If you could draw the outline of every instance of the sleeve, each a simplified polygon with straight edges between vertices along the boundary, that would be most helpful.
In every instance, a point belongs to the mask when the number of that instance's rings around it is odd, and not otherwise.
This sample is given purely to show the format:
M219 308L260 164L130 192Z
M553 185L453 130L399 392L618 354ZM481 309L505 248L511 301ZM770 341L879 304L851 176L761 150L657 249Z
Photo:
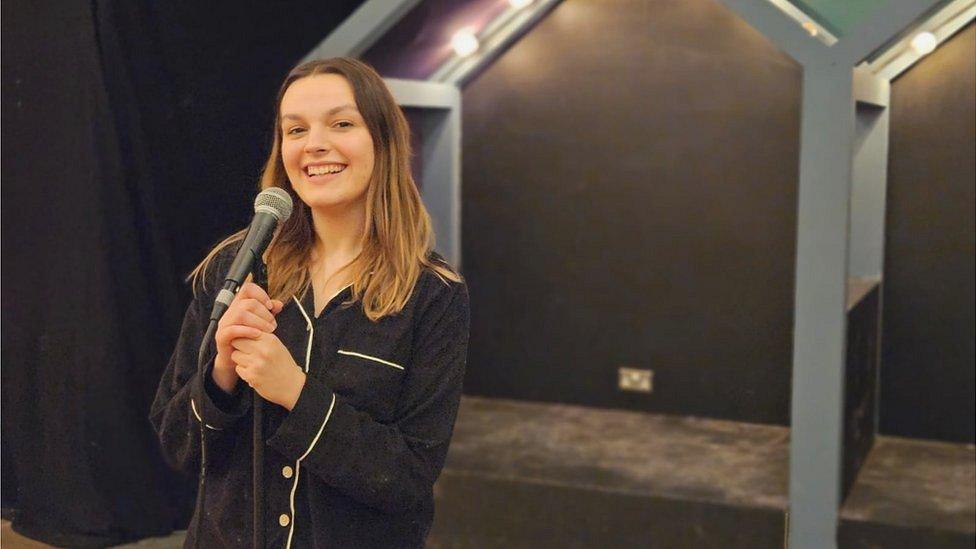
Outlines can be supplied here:
M411 509L430 497L434 483L443 468L461 397L469 335L469 306L466 285L453 282L451 287L439 293L421 315L416 327L413 359L405 379L394 422L387 424L374 421L370 415L354 408L319 379L309 377L293 409L267 443L283 454L299 461L321 480L361 503L390 514Z
M199 299L195 297L187 308L176 345L159 384L150 412L149 419L159 439L163 453L168 465L189 475L199 468L201 448L201 422L207 435L207 456L219 455L220 441L226 438L237 420L246 414L251 405L250 388L240 382L233 394L228 395L213 382L211 375L216 354L215 342L210 341L206 354L210 356L203 375L198 370L198 354L200 344L209 322L209 293L198 292ZM212 265L210 269L219 270L219 265Z

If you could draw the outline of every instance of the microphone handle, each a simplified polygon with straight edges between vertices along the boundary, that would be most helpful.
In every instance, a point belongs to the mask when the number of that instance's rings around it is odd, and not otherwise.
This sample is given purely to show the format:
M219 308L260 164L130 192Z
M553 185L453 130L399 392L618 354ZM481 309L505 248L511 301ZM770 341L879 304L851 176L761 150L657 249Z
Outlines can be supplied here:
M252 445L253 449L252 460L253 520L253 549L264 549L264 493L263 484L264 462L263 455L264 451L263 428L263 405L264 399L254 390L252 396L253 423L252 434ZM254 282L267 292L267 267L262 259L258 257L254 270Z
M254 217L230 267L226 275L224 284L217 296L210 315L210 320L214 321L220 319L232 302L237 291L249 274L255 271L254 267L263 263L261 257L272 239L278 222L277 217L265 212L257 212Z

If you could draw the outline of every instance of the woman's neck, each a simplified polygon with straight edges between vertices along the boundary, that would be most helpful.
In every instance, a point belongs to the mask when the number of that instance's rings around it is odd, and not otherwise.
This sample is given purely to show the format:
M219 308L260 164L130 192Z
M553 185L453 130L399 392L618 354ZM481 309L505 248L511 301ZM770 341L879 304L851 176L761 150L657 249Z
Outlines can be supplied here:
M358 255L361 250L361 238L364 230L365 220L365 208L350 208L343 213L336 215L332 215L312 210L313 225L316 236L315 242L313 247L312 260L315 266L326 271L333 271L346 264Z

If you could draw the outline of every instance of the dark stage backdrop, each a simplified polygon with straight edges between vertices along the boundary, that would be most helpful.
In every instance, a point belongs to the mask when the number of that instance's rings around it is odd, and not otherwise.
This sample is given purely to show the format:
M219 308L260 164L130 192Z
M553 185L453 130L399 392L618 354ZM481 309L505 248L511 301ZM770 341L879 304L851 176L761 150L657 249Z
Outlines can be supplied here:
M801 69L749 26L715 2L622 0L612 3L565 0L466 87L463 98L463 256L472 298L472 336L465 393L788 424L795 250L795 216ZM973 442L973 263L974 33L972 25L893 84L881 419L883 433ZM443 47L453 28L479 10L490 13L492 0L425 0L364 55L387 77L427 78L450 52ZM656 389L650 396L619 393L615 386L618 366L654 368Z
M2 397L3 505L18 531L55 545L103 546L185 527L192 503L194 479L179 479L165 467L147 418L151 400L176 338L190 290L181 280L212 244L247 223L269 140L273 97L287 70L357 7L360 1L250 3L113 1L34 2L10 0L2 3L2 180Z
M883 333L881 374L880 431L885 434L973 443L976 387L976 361L974 357L976 254L976 65L976 27L972 23L893 82L891 94L890 141L886 232Z
M472 330L466 392L480 395L705 416L764 423L788 424L790 390L801 68L742 20L713 0L591 2L566 0L463 89L463 258L472 298ZM651 395L618 391L618 367L653 368L655 389Z

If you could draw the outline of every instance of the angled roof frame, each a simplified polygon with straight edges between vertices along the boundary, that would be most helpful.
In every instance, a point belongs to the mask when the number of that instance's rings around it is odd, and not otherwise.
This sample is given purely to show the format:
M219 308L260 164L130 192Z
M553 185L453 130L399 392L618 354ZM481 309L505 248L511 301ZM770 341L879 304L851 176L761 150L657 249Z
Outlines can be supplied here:
M868 138L877 143L865 153L854 153L856 111L861 104L883 109L888 105L889 81L918 59L904 53L906 31L938 26L940 41L976 17L976 0L891 0L845 36L834 37L786 0L719 0L803 66L794 322L788 534L790 549L835 547L838 512L841 501L841 456L846 318L846 293L852 253L883 248L884 173L887 157L887 112ZM425 169L437 175L429 181L425 175L425 202L432 201L431 215L441 220L438 230L448 237L450 251L444 255L460 263L460 87L560 1L538 0L524 12L507 11L488 27L482 50L472 58L450 60L431 78L437 82L386 79L396 97L406 106L418 106L439 113L424 133ZM354 14L304 58L362 54L420 0L367 0ZM862 213L851 205L852 181L862 177L882 181L867 199L875 202L871 219L870 242L854 241L847 224Z

